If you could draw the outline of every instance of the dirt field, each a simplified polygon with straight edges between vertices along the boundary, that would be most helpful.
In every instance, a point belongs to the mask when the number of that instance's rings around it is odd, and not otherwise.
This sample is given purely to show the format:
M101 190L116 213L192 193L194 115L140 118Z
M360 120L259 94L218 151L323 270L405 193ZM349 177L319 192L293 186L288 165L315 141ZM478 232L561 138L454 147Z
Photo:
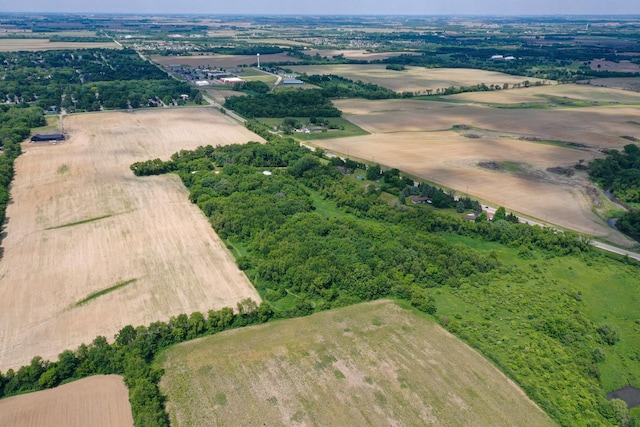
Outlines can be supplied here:
M432 425L441 426L503 426L508 425L549 426L555 425L517 386L471 348L425 317L414 314L386 300L319 313L311 316L231 331L173 347L160 357L166 372L160 386L168 395L168 409L173 427L212 425L369 426Z
M203 55L201 56L185 56L181 57L169 56L156 56L149 58L153 61L161 65L166 66L177 64L195 67L202 66L212 68L218 67L225 68L233 68L244 64L249 65L257 63L257 55ZM298 62L299 60L294 57L290 57L284 52L279 54L261 55L260 60L261 64L273 62Z
M452 86L467 86L481 83L502 85L507 82L511 85L528 80L533 83L538 80L525 77L507 75L502 73L471 69L431 69L420 67L409 67L404 71L387 70L385 65L335 65L313 66L297 66L289 67L298 72L305 72L309 74L333 74L342 76L355 81L359 80L369 83L374 83L398 92L408 91L413 92L423 92L428 89L435 90Z
M592 86L599 86L633 91L640 92L640 77L636 77L634 78L612 78L594 79L590 80Z
M89 342L99 334L110 338L126 324L143 325L178 314L236 305L237 301L250 297L259 302L259 296L196 206L189 203L186 190L176 175L136 178L128 168L132 162L159 157L165 159L178 150L206 144L221 145L260 139L210 107L188 109L98 113L65 117L65 131L71 139L58 145L26 143L16 165L16 175L11 192L13 203L8 207L4 256L0 264L0 287L4 294L0 302L0 370L27 364L34 355L55 359L61 351ZM100 291L107 292L78 306L81 301Z
M640 65L633 63L629 61L624 61L616 62L604 60L592 60L589 67L593 70L604 71L621 72L640 73Z
M106 48L111 49L120 49L120 46L112 42L98 42L94 43L90 42L50 42L45 39L6 39L0 38L0 51L8 52L23 51L61 50L68 49Z
M548 85L540 87L533 87L509 90L504 90L489 92L474 92L458 94L445 97L452 100L474 102L492 104L515 104L532 103L549 104L549 99L544 96L563 97L571 99L602 103L635 104L640 104L640 93L636 93L625 90L613 88L600 87L596 84L587 85L583 84L578 85L574 84L564 84L562 85ZM640 78L637 82L640 87ZM601 79L594 82L606 79Z
M601 154L595 149L579 149L566 146L524 141L519 138L526 137L583 143L595 147L619 148L629 142L619 135L640 135L640 126L626 122L640 115L640 108L620 107L556 110L500 110L479 106L420 101L380 101L346 100L336 102L336 106L347 113L345 117L373 134L365 136L315 142L321 146L354 157L375 161L390 167L396 167L411 174L510 209L518 213L583 233L600 236L623 245L631 245L630 241L610 228L591 211L591 202L585 191L586 175L582 173L569 178L547 172L548 167L570 167L582 159L586 162ZM500 172L481 168L478 163L485 161L506 162L513 165L515 170ZM452 126L462 124L470 126L468 130L451 131Z
M101 375L91 377L60 386L54 389L18 396L0 400L0 425L14 427L83 427L87 426L96 427L133 427L133 421L128 396L128 390L120 376L111 375L105 376Z

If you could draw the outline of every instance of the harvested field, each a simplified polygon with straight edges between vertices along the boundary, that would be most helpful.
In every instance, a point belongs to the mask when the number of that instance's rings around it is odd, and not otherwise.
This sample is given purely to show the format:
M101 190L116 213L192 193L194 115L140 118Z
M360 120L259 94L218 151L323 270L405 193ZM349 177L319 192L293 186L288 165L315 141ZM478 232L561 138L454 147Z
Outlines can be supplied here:
M550 426L555 425L514 383L476 352L426 317L404 309L390 301L378 301L315 314L311 316L230 331L173 347L159 357L165 371L160 387L169 395L167 406L173 426L232 425L333 425L364 426L417 425L455 425L500 426L509 425Z
M47 39L6 39L0 38L0 51L6 52L27 51L59 50L72 49L106 48L109 49L120 49L121 47L112 42L51 42Z
M640 92L640 77L633 77L631 78L611 78L593 79L589 81L592 86L598 86Z
M629 240L608 226L591 211L591 198L586 194L587 174L581 173L568 177L547 172L547 168L560 167L570 168L582 159L586 162L600 155L596 149L579 149L568 145L522 140L521 138L539 139L543 141L572 141L594 147L620 148L630 141L618 137L626 132L630 135L640 134L640 126L625 122L640 113L640 109L631 107L619 107L559 110L497 110L489 107L419 101L378 101L347 100L335 102L338 107L347 113L346 117L373 135L314 142L319 146L355 157L398 168L414 176L434 182L531 217L586 234L594 234L622 245L631 245ZM519 165L511 170L496 171L479 167L478 163L491 161ZM461 124L469 125L469 129L454 131L448 129ZM469 132L479 138L465 137Z
M599 87L595 84L588 85L584 84L565 84L561 85L550 85L517 89L488 92L472 92L459 94L443 97L450 100L473 102L487 104L552 104L545 96L560 97L565 97L570 99L581 100L598 103L635 104L640 104L640 94L613 88ZM637 79L638 84L640 87L640 79Z
M257 59L256 55L204 55L200 56L184 56L180 57L170 56L154 56L150 58L154 62L164 66L178 64L186 66L195 67L202 66L212 68L218 67L225 68L230 68L237 67L244 64L249 65L257 63ZM285 53L267 54L260 56L260 64L286 62L299 62L300 60L294 57L290 57Z
M65 118L65 130L70 136L66 142L57 145L25 143L16 164L16 175L11 192L13 202L8 208L7 237L3 240L4 256L0 265L0 288L4 291L0 306L0 370L19 367L36 355L54 360L61 351L89 342L100 334L110 338L126 324L142 325L174 315L232 306L244 298L261 299L247 278L236 266L234 260L199 209L188 201L187 191L176 175L135 177L129 169L132 162L156 158L166 159L174 152L207 144L222 145L261 139L212 108L137 111L133 113L113 112L69 116Z
M7 398L0 401L0 425L15 427L83 427L87 426L96 427L133 427L133 421L128 396L129 394L122 377L113 375L99 375L83 379L48 390Z
M387 70L385 65L341 65L299 66L289 67L300 73L304 72L308 74L330 74L339 75L355 81L360 80L364 82L377 84L397 92L409 91L414 92L424 92L428 89L435 90L441 88L467 86L483 83L488 85L509 83L511 85L528 80L533 83L536 79L474 69L432 69L420 67L409 67L404 71Z
M593 70L602 71L623 72L636 73L640 73L640 65L633 63L629 61L624 61L616 62L605 60L592 60L589 67Z

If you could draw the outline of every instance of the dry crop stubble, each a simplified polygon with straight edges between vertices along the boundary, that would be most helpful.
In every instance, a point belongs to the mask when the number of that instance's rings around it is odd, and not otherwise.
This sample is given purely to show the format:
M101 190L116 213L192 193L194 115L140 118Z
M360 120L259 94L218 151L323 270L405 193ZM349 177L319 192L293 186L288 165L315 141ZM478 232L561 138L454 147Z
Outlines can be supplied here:
M14 427L83 427L87 426L96 427L130 427L134 425L128 398L129 392L121 376L112 375L97 375L60 386L53 389L7 398L0 401L0 425Z
M129 169L131 163L158 157L166 159L174 152L207 144L221 145L261 139L211 108L142 111L133 113L112 112L65 117L65 129L71 138L60 145L24 144L25 152L17 161L12 193L13 202L8 209L7 237L3 241L4 257L0 263L0 285L4 292L0 304L0 370L27 364L34 355L55 359L61 351L89 342L99 335L111 337L126 324L142 325L174 315L232 306L244 298L261 299L247 278L237 267L232 256L197 207L188 201L186 189L177 176L135 177Z

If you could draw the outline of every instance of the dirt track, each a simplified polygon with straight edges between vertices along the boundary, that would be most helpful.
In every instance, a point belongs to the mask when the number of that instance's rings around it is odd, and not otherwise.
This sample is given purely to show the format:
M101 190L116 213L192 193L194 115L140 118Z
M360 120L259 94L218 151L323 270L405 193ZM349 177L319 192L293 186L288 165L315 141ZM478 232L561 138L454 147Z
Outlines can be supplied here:
M65 130L71 138L62 144L25 144L16 164L16 175L11 191L13 202L8 209L7 237L3 240L4 256L0 263L0 287L4 294L0 302L0 370L19 367L36 355L54 360L61 351L89 342L99 334L110 338L126 324L138 325L168 319L173 315L235 306L238 301L249 297L259 301L259 296L247 278L236 266L232 257L197 207L188 202L186 190L176 175L136 178L128 168L132 162L160 157L166 159L174 152L206 144L219 145L260 139L213 109L180 109L129 113L113 112L65 117ZM124 283L128 284L77 306L79 302L91 295Z
M0 401L0 425L7 427L113 427L133 427L133 420L128 399L128 390L120 376L110 375L99 375L87 378L63 385L54 389L8 398Z

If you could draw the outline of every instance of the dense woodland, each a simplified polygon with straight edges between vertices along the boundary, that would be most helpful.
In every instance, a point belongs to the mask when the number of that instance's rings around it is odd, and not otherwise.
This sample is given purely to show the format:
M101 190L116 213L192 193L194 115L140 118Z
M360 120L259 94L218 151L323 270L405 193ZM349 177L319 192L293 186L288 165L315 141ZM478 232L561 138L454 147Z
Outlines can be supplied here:
M238 265L245 270L265 300L274 306L275 316L296 316L376 298L391 297L407 300L417 309L438 316L437 289L448 289L460 298L473 300L486 316L482 323L464 322L441 317L442 324L477 347L524 387L528 394L563 425L587 424L604 425L615 422L615 414L599 386L599 366L605 354L604 347L615 344L619 337L612 326L593 324L580 309L577 295L559 291L546 279L503 263L491 252L480 252L466 246L449 243L442 235L450 233L498 243L515 249L522 259L534 259L538 257L589 256L589 242L579 236L508 221L497 216L493 221L472 222L441 212L436 208L389 203L381 197L382 187L394 193L430 191L434 195L433 187L400 178L395 171L383 171L375 166L369 168L374 183L365 185L344 174L344 170L361 166L351 160L339 166L338 160L325 161L285 139L265 144L250 143L243 146L203 147L193 152L177 152L169 162L153 161L134 164L131 169L138 175L160 171L176 170L190 190L190 199L202 209L220 236L241 251L236 253ZM500 338L492 338L494 328L492 317L497 310L524 319L512 324L526 340L505 346ZM442 208L451 208L451 203L443 199Z
M340 117L341 113L321 91L316 89L304 90L297 90L294 89L269 93L262 93L252 96L232 96L228 98L225 103L225 108L231 109L248 118L264 117L273 118L296 117Z
M88 50L0 53L0 62L4 69L3 77L0 81L0 101L17 104L34 104L45 110L59 112L62 107L69 112L96 111L103 109L121 109L145 107L184 102L180 95L186 94L192 99L200 99L198 91L186 83L172 79L152 63L142 60L134 50L89 49Z
M588 170L590 177L619 200L629 205L629 209L618 218L615 226L622 232L640 241L640 200L640 147L636 144L626 144L621 152L617 150L608 150L606 158L596 159L589 163Z
M361 81L355 81L336 75L312 75L308 76L304 74L298 77L304 81L321 87L323 95L329 98L350 98L379 99L390 99L402 97L401 95L391 90L372 83L365 83ZM414 95L408 92L403 97L410 97Z

